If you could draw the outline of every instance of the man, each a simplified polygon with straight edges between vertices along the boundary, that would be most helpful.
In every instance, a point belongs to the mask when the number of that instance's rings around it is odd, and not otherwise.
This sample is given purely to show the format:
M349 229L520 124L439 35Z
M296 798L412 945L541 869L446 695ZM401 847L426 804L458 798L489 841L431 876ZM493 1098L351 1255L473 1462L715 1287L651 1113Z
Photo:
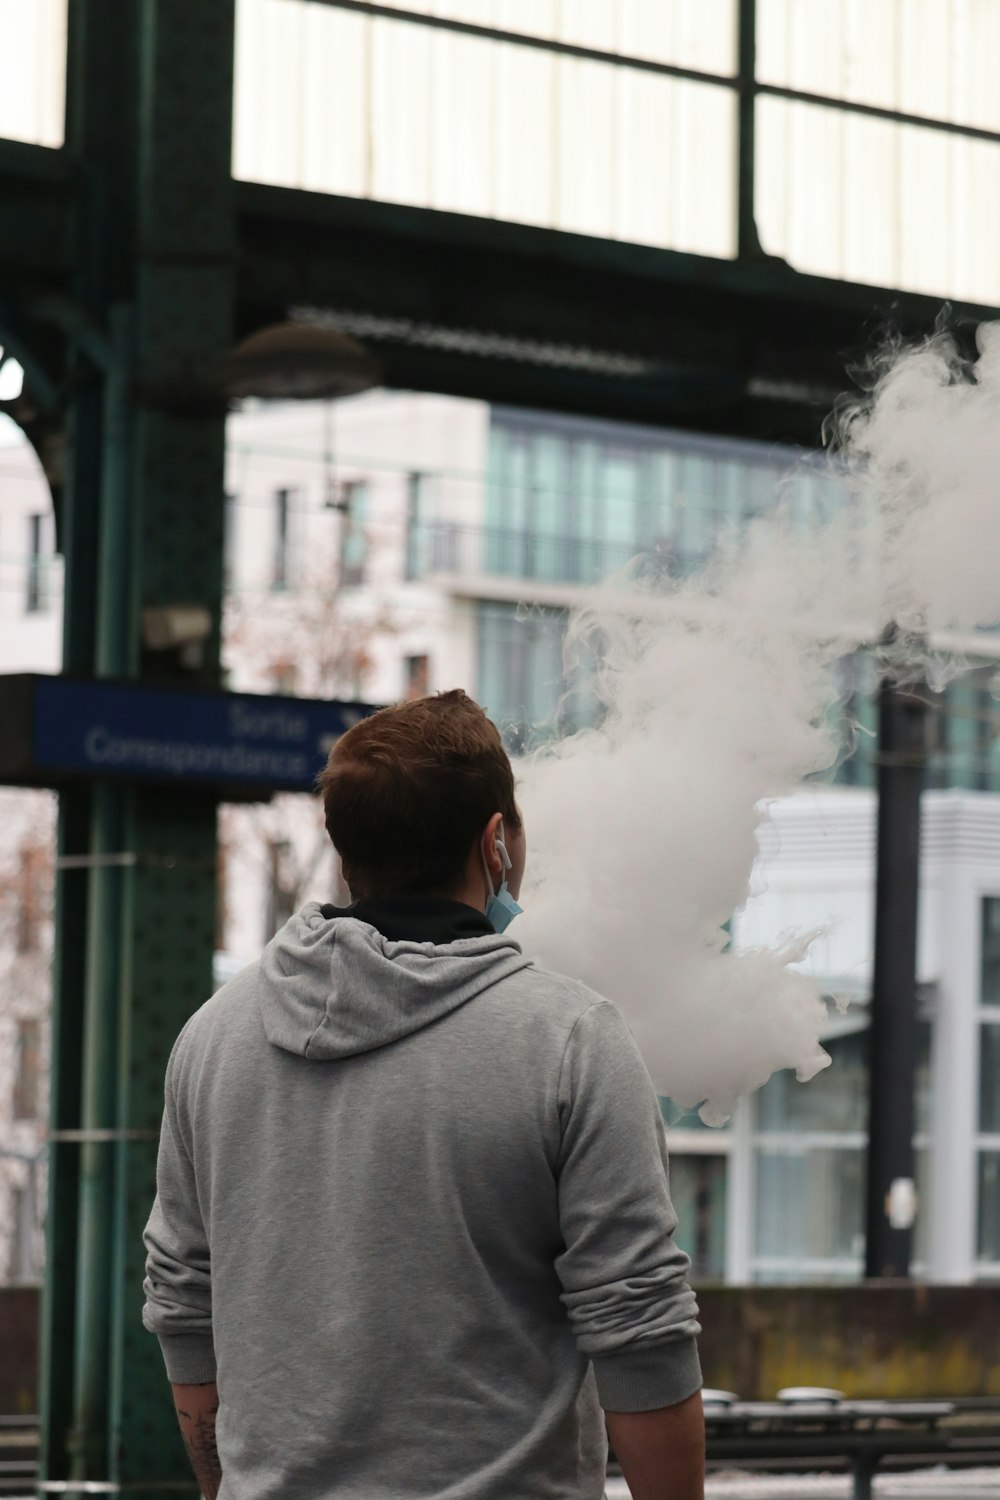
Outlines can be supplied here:
M662 1120L649 1078L619 1011L578 982L537 968L503 931L517 908L526 848L510 764L495 727L464 693L452 692L378 711L336 743L321 781L327 823L355 903L344 910L312 904L290 920L253 965L223 987L184 1027L169 1061L156 1200L147 1228L146 1328L159 1335L182 1429L204 1496L236 1500L593 1500L604 1494L606 1428L636 1500L702 1500L703 1439L695 1298L685 1282L689 1261L674 1244Z

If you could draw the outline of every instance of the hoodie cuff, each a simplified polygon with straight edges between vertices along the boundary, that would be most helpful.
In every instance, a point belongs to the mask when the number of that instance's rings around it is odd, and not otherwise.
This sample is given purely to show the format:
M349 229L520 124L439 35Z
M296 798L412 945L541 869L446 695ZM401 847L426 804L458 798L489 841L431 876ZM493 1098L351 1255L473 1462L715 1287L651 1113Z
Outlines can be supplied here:
M173 1384L207 1384L216 1380L216 1360L212 1335L192 1334L159 1334L159 1341L169 1381Z
M702 1388L702 1377L696 1341L693 1337L655 1346L643 1345L614 1354L592 1359L600 1402L604 1410L614 1412L648 1411L681 1403Z

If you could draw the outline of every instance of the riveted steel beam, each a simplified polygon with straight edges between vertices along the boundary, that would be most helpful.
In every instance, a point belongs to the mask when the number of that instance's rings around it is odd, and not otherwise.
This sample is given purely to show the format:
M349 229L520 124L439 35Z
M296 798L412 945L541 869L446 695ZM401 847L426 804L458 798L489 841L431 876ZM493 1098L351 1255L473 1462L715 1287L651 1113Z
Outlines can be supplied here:
M74 274L62 301L43 298L34 313L62 328L71 388L67 466L65 667L79 675L217 684L222 578L224 403L191 399L232 346L233 235L230 174L234 0L203 6L184 0L71 0L66 149L74 208ZM141 1327L144 1223L155 1191L155 1146L165 1066L174 1039L192 1010L211 993L215 921L215 806L211 797L107 782L86 793L64 794L60 883L53 1160L61 1194L50 1201L50 1248L43 1349L43 1481L86 1492L85 1486L196 1488L182 1447L158 1347ZM143 607L179 602L205 606L214 624L199 668L186 670L174 656L144 652L139 632ZM123 847L137 854L131 865L100 857ZM77 1038L77 1065L67 1048Z

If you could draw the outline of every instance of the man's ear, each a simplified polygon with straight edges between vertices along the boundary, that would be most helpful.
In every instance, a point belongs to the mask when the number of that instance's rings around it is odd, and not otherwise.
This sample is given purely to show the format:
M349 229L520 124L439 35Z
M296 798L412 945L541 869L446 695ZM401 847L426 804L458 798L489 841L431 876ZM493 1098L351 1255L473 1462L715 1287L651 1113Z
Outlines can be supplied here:
M481 837L481 847L489 870L491 875L502 879L502 861L496 849L496 843L498 836L502 839L502 814L498 812L491 816Z

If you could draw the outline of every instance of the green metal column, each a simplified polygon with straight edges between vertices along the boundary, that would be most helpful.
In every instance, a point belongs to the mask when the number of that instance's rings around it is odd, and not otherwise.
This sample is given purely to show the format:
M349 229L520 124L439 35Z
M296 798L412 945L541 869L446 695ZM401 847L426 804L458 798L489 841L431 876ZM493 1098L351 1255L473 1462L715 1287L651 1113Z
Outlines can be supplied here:
M68 148L81 167L81 308L99 329L104 369L89 368L88 446L70 454L72 515L67 530L66 667L91 675L217 685L221 603L225 408L214 381L233 338L233 220L230 178L234 0L70 0ZM63 798L61 839L76 861L60 873L53 1113L55 1130L43 1342L43 1484L48 1492L85 1493L104 1488L198 1492L181 1443L158 1345L142 1328L143 1228L152 1202L164 1072L171 1045L186 1019L211 993L215 925L216 809L212 800L176 789L106 784ZM198 664L142 650L143 610L172 605L206 606L215 625Z
M146 0L142 68L150 87L139 169L139 219L142 244L154 251L141 259L136 316L140 406L134 427L133 489L142 499L136 545L140 561L138 609L180 602L207 605L217 626L198 675L209 684L218 682L218 634L222 587L224 426L222 408L211 392L211 376L232 340L233 224L230 190L233 0L209 6ZM163 1074L171 1046L184 1021L211 991L216 899L216 812L214 804L182 792L136 788L130 810L130 845L139 860L127 874L128 959L119 1042L119 1120L131 1132L156 1130L161 1110ZM116 1478L122 1485L190 1479L158 1349L139 1321L144 1255L141 1236L154 1190L155 1148L137 1137L119 1146L111 1433ZM151 658L143 663L147 675L160 666Z
M87 978L90 967L93 795L89 787L72 787L60 792L55 901L56 929L53 981L46 1249L40 1340L41 1479L52 1485L68 1480L76 1436L78 1263L84 1039ZM68 13L66 152L79 174L73 299L75 320L102 331L114 281L120 279L127 239L124 205L131 177L127 142L121 135L126 84L135 74L128 64L130 16L119 27L114 48L108 47L110 12L72 0ZM96 624L99 589L98 553L104 450L105 373L79 346L70 348L67 376L73 395L68 415L64 494L60 541L64 556L63 671L83 678L96 672Z
M48 1171L45 1274L42 1296L39 1408L43 1478L58 1481L69 1476L68 1440L73 1425L76 1282L75 1263L78 1226L77 1204L79 1147L59 1137L79 1126L81 1099L79 1062L82 1050L82 995L87 939L87 881L85 868L63 869L62 861L88 857L91 818L89 790L71 789L60 795L55 903L58 922L52 993L50 1092Z
M738 104L737 201L737 251L740 259L752 259L763 255L756 223L756 197L755 193L756 163L755 130L757 97L756 86L756 0L739 0L737 45L739 89Z

